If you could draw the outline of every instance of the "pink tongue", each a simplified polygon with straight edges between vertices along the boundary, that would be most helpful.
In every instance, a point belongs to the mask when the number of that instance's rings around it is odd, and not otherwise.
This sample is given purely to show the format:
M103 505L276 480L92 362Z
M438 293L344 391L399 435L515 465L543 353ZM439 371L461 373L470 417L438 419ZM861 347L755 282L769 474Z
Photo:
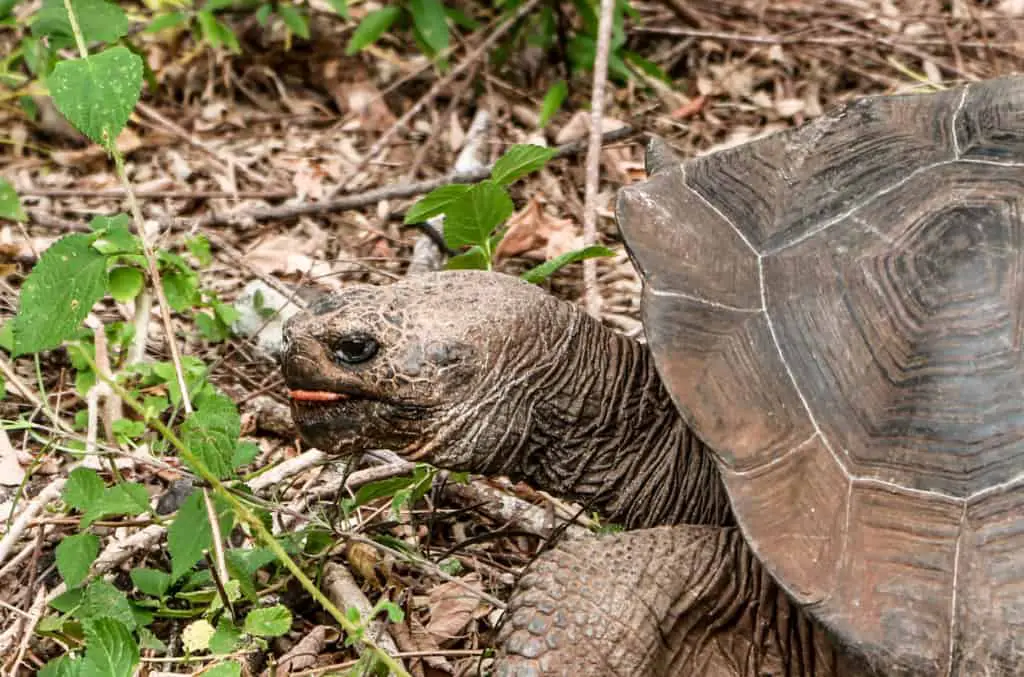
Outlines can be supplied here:
M336 401L346 399L346 395L339 393L324 391L290 390L288 395L294 400L300 401L325 402Z

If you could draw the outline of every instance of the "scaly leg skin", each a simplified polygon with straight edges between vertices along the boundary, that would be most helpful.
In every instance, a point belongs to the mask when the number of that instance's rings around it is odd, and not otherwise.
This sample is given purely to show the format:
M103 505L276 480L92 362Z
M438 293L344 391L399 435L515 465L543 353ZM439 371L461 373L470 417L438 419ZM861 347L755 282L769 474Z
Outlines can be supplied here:
M868 674L856 660L839 652L825 630L794 606L758 563L735 528L684 525L637 530L596 538L570 541L541 556L521 580L509 602L508 617L499 636L500 652L493 674L498 677L607 676L624 677L658 677L698 675L709 677L745 677L804 676L844 677Z

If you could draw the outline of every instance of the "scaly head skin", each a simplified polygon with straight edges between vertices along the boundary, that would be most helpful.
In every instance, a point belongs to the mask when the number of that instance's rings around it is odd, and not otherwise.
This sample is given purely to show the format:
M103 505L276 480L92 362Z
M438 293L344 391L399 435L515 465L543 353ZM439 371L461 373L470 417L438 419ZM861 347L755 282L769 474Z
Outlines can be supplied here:
M386 287L356 286L318 301L309 311L287 322L282 364L285 379L293 395L293 415L306 440L316 447L336 453L353 454L376 448L391 448L412 459L423 458L442 466L457 463L437 441L471 414L500 409L500 373L531 345L553 347L564 327L557 327L558 303L543 291L509 276L468 272L420 275Z
M413 276L386 287L355 286L324 299L286 324L282 369L293 400L293 415L307 443L327 452L347 455L383 448L445 468L489 475L507 474L554 493L585 502L611 519L627 526L688 522L721 523L729 521L728 506L710 457L684 425L664 389L646 348L601 326L582 311L517 278L491 273L463 271Z

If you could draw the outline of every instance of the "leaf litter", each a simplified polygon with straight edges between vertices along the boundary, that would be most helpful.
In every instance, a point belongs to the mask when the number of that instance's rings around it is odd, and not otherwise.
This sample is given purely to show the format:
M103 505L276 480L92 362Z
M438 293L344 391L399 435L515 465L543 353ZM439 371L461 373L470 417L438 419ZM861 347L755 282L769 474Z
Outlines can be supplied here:
M508 65L469 69L487 82L482 95L458 79L422 108L375 160L359 168L365 152L439 77L409 44L385 39L363 55L345 56L346 25L327 12L312 13L312 41L294 40L289 50L278 32L246 31L242 56L200 48L185 35L178 46L148 34L138 39L157 83L116 143L126 155L143 214L165 246L182 248L185 238L204 232L216 243L202 281L230 302L256 277L302 291L306 298L356 281L382 284L404 273L419 233L400 224L413 199L388 199L361 209L269 220L256 217L261 209L327 201L346 180L356 190L447 175L465 140L475 107L486 106L496 121L489 135L489 161L514 143L558 143L586 136L589 125L586 78L574 81L564 107L542 131L536 128L544 96L564 73L535 66L536 54L512 52ZM672 76L671 88L642 77L610 91L605 125L625 124L664 136L684 157L706 153L801 123L854 96L931 88L1023 70L1024 3L1014 0L993 3L931 0L760 3L749 0L668 0L635 5L641 18L628 28L629 45ZM573 515L573 509L500 479L476 479L467 489L434 491L392 515L387 496L357 507L352 515L360 533L422 554L427 562L409 560L364 544L345 560L364 595L375 602L382 596L402 605L407 617L390 630L401 652L431 652L406 663L416 675L475 674L501 612L466 589L506 599L516 577L550 532L532 526L533 536L504 534L511 515L465 496L473 487L500 492L521 509L535 503L545 525L548 512ZM30 216L25 226L3 225L0 231L0 316L12 317L23 278L55 238L96 215L125 210L124 196L90 193L119 187L104 153L64 126L43 99L39 121L31 121L14 107L0 109L0 122L14 142L0 147L0 174L17 189ZM213 345L198 337L184 317L176 316L176 331L188 339L184 350L213 364L211 378L241 405L244 436L260 445L252 467L300 465L296 473L258 489L285 526L298 514L329 517L339 544L349 528L335 518L345 477L336 468L318 464L277 421L287 419L276 365L243 336ZM554 162L511 189L516 208L500 250L502 271L516 273L579 244L583 171L579 157ZM639 281L622 247L610 211L616 187L643 178L642 143L630 139L602 151L601 241L618 255L597 261L605 324L639 338ZM27 515L37 497L55 497L52 482L63 480L74 463L15 428L0 439L0 517ZM70 521L36 511L22 540L0 559L0 598L26 613L39 590L55 586L55 547L76 528ZM297 670L342 663L355 657L306 600L289 599L298 629L268 649ZM168 567L165 541L150 539L149 527L100 523L103 547L121 551L107 570L121 587L131 566ZM45 354L39 368L48 401L67 424L85 406L66 353ZM19 358L0 404L0 419L13 420L38 410L30 397L39 397L33 363ZM151 500L166 494L181 463L164 455L162 468L139 462L121 471L146 485ZM547 284L551 292L574 302L581 296L578 268L570 266ZM93 309L104 320L132 320L132 308L104 301ZM166 360L163 327L150 323L149 358ZM15 636L19 614L0 608L0 637ZM237 214L226 224L197 231L194 220L212 214ZM46 660L57 647L36 636L29 643L33 659ZM160 631L179 637L185 626L168 622ZM0 38L9 54L17 35L8 30Z

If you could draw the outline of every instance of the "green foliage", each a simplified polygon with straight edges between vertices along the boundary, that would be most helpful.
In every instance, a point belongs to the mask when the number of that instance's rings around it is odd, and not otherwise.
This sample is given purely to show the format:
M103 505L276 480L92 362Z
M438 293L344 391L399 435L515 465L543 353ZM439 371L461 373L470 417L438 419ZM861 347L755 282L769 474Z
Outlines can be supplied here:
M346 48L346 54L351 55L357 53L378 40L398 19L401 14L401 10L393 5L367 13L354 32Z
M54 103L67 119L92 140L110 150L127 121L141 94L143 67L141 58L125 47L113 47L103 52L72 61L60 61L47 80Z
M228 477L234 469L233 459L240 435L241 423L239 415L234 403L226 396L215 394L203 398L199 401L197 410L186 419L182 427L182 440L206 467L211 472L221 479Z
M78 533L64 537L56 549L56 562L58 570L68 587L72 588L77 586L85 580L92 563L99 554L99 538L89 533Z
M25 221L27 216L22 207L18 196L11 184L0 178L0 219L5 219L15 221Z
M13 321L14 356L50 349L73 337L95 303L101 299L106 289L106 258L91 246L96 235L73 234L66 236L44 251L35 267L23 283L20 293L19 311Z
M275 637L284 635L290 629L292 618L290 611L282 605L276 605L269 607L253 609L245 618L244 629L250 634L263 637Z
M447 269L492 269L495 250L504 235L501 225L514 213L514 205L505 187L544 167L555 155L554 149L531 145L514 145L494 165L490 178L473 185L453 184L440 187L430 192L410 208L405 217L405 223L417 223L443 214L445 218L444 236L447 245L453 249L464 248L463 252L449 260ZM568 264L590 258L610 256L615 253L605 247L594 245L579 250L568 252L528 270L522 277L532 283L540 283Z
M561 108L568 95L568 86L565 80L557 80L547 91L543 100L541 108L538 126L542 128L546 127L552 118Z

